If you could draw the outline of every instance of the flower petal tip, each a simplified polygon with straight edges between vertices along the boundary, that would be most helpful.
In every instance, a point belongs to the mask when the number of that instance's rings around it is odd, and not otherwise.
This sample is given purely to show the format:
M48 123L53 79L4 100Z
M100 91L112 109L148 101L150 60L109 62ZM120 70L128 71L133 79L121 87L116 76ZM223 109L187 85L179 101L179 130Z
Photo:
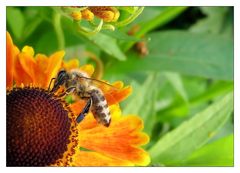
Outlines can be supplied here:
M80 70L83 71L88 74L89 78L90 77L93 75L94 71L94 66L89 64L85 65L84 64L81 68L80 66Z

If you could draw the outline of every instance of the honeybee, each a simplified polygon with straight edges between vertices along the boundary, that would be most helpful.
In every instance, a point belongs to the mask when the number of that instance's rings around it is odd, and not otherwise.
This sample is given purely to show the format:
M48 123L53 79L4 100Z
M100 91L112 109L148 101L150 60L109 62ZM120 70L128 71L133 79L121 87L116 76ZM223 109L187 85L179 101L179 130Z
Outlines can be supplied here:
M89 112L91 110L97 122L107 127L110 125L111 119L109 108L105 97L101 89L94 85L92 81L96 81L101 82L107 85L111 85L97 79L89 78L89 77L86 73L82 72L77 69L73 69L69 71L63 69L58 72L58 73L56 77L51 80L48 90L53 93L57 91L62 85L65 89L64 95L73 94L78 97L78 98L87 100L87 102L81 113L77 116L76 120L79 124ZM52 89L50 89L53 79L54 83Z

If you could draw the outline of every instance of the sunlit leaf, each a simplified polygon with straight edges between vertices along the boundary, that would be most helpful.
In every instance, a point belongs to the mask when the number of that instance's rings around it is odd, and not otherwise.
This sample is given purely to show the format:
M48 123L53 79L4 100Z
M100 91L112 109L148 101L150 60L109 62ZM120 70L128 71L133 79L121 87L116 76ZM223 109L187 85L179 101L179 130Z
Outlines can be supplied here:
M171 71L193 76L205 77L206 78L228 80L233 80L233 41L217 35L199 34L192 33L184 31L164 31L150 34L149 36L152 40L148 43L149 51L149 55L142 58L137 54L129 54L130 58L125 62L115 62L109 66L108 70L117 73L126 73L140 71Z
M111 56L118 59L119 60L126 60L126 56L125 55L121 50L117 44L117 40L107 35L100 33L97 34L93 36L87 37L90 41L96 45L102 50Z
M124 105L124 114L128 114L133 113L138 115L142 118L145 123L144 131L151 135L151 131L153 127L156 116L155 117L156 112L155 110L156 94L158 82L156 82L156 74L149 74L148 78L146 80L140 87L136 88L134 89L136 89L133 94L127 101L128 101L126 105L125 107Z
M222 138L212 143L208 144L196 151L192 153L190 157L185 160L181 165L182 166L233 166L233 154L234 148L233 139L233 135L229 135L229 136Z
M219 100L201 112L197 113L194 117L187 121L182 124L174 130L170 132L163 137L149 150L153 163L159 163L167 165L173 165L179 163L197 149L204 145L212 136L215 133L225 124L229 117L233 109L233 94L229 93L224 97Z

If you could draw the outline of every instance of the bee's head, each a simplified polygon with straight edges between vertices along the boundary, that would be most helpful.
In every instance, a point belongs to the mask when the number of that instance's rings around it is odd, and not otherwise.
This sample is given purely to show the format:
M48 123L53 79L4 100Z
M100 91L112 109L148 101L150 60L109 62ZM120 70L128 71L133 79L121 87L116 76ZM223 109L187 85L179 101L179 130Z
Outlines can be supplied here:
M65 69L61 69L58 73L54 83L54 85L52 89L52 92L56 91L60 86L64 85L67 80L68 80L69 76L66 70Z
M61 69L58 73L57 77L57 81L61 81L65 79L68 75L65 69Z

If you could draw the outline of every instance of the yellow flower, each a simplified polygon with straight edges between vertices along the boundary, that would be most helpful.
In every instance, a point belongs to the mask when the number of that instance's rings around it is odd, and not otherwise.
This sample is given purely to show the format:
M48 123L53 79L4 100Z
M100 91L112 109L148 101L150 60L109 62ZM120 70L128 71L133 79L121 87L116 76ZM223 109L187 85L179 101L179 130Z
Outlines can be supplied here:
M101 6L84 7L80 6L68 6L70 7L64 6L66 7L60 7L60 9L63 13L65 16L69 16L73 20L74 26L77 32L86 35L93 35L99 32L103 29L111 30L114 31L116 27L122 27L127 25L135 20L142 12L144 8L145 7L123 7ZM85 25L85 24L81 22L85 20L85 21L88 21L89 25ZM125 14L123 15L121 17L121 14Z
M118 19L120 15L120 14L117 8L115 7L107 7L101 6L103 7L88 7L88 8L92 13L98 17L98 18L103 19L104 22L116 22Z
M26 46L20 51L13 43L10 35L7 32L7 166L132 166L136 165L145 166L149 164L150 160L148 153L139 147L148 143L149 138L146 134L142 132L143 126L143 122L138 116L132 115L122 116L118 103L126 98L131 92L131 87L125 87L120 80L112 84L118 90L107 87L103 84L99 86L107 100L110 109L112 120L109 127L102 126L96 122L91 112L85 118L81 123L76 124L76 118L84 107L85 101L81 100L69 105L55 93L48 92L47 89L51 79L57 75L58 71L62 68L68 69L77 68L91 76L95 69L90 65L86 65L79 67L78 61L74 59L68 62L63 61L64 51L57 52L48 57L42 54L38 54L34 56L34 52L33 48Z

